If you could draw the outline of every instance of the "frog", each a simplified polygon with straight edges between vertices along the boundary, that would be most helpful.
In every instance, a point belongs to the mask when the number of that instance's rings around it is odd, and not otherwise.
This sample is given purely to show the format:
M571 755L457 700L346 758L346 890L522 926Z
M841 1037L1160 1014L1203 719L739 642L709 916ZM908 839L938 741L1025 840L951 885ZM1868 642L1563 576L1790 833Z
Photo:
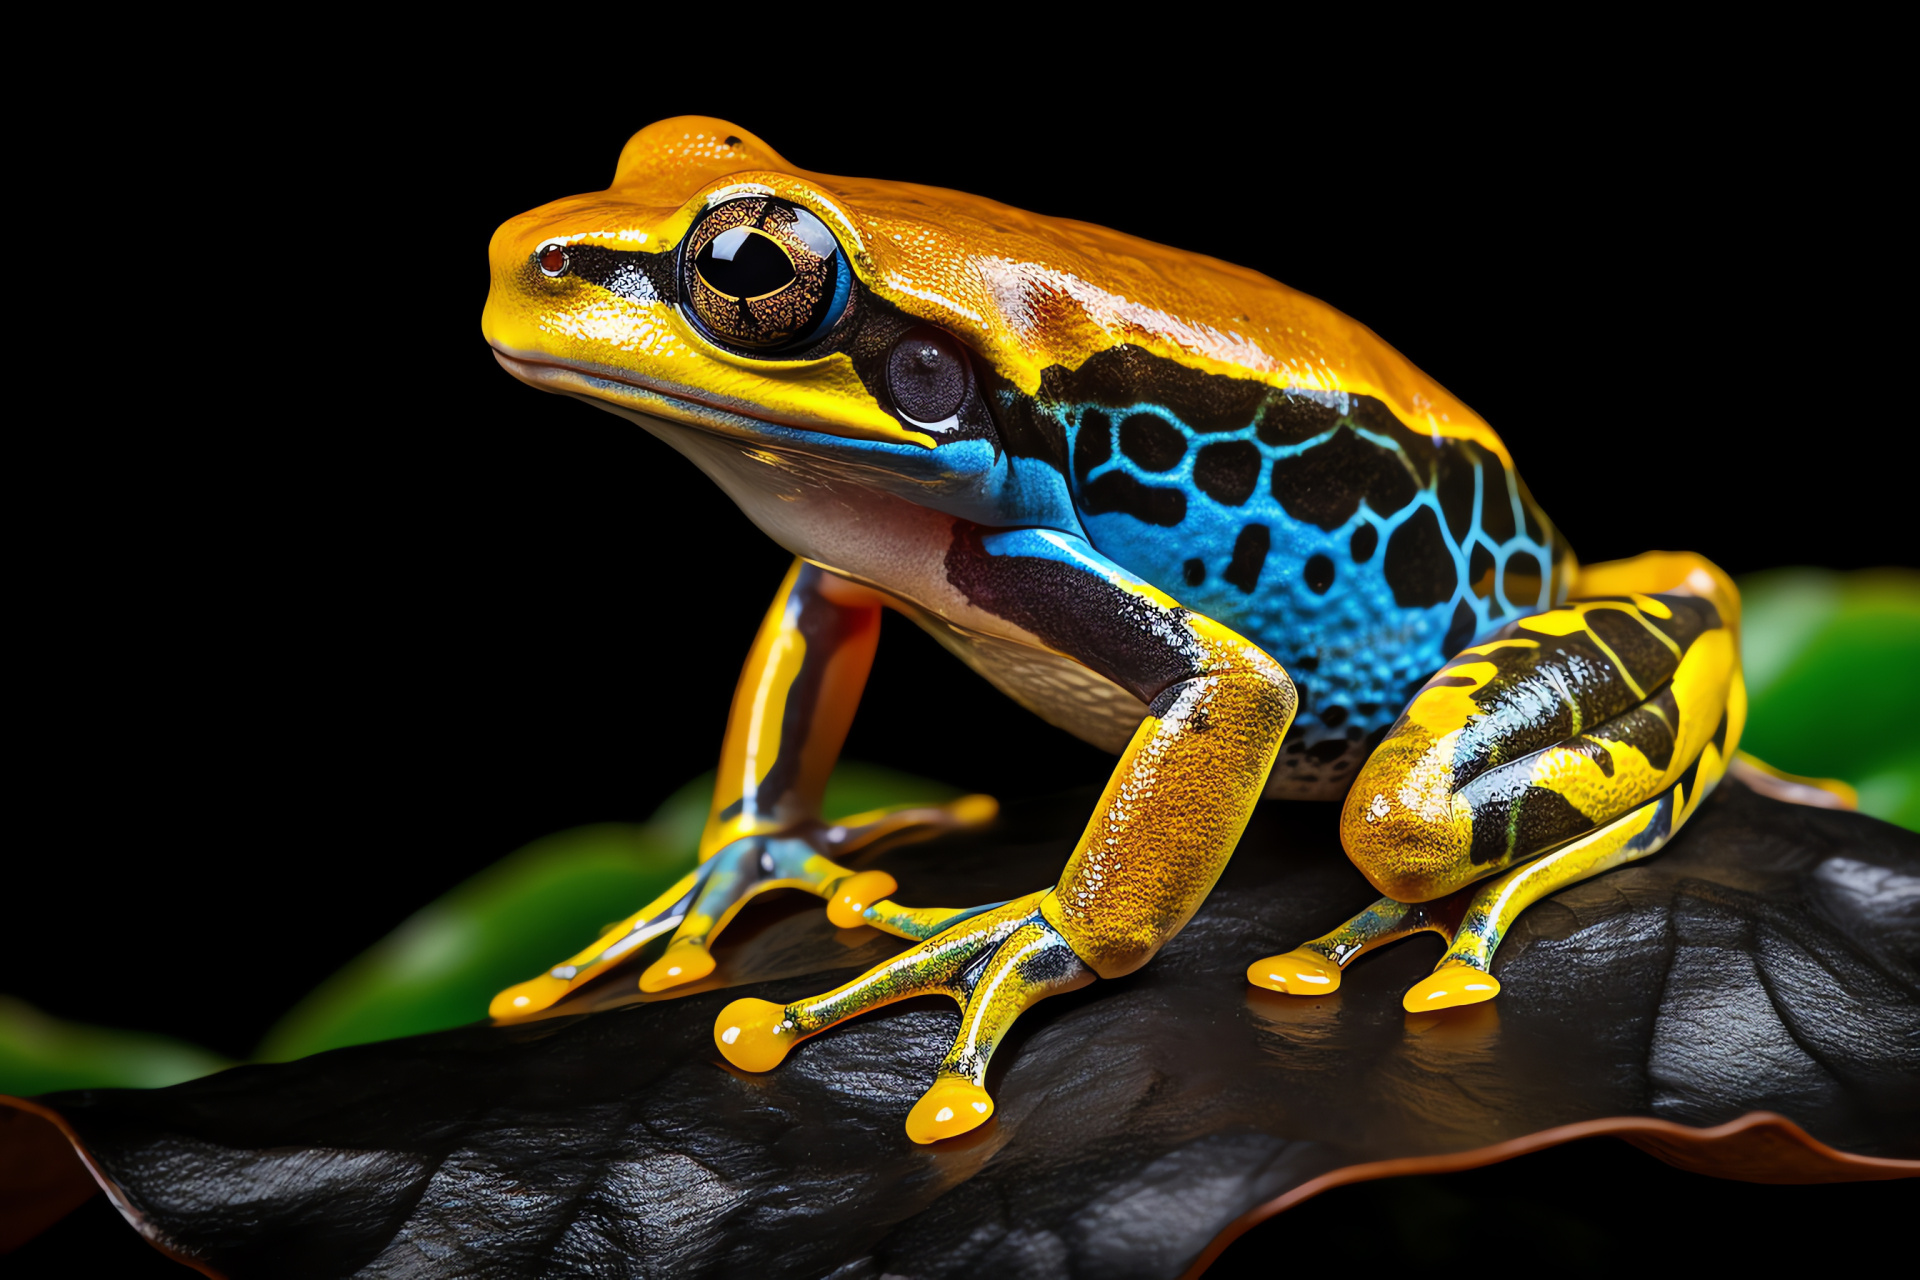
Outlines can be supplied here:
M735 999L716 1018L715 1050L740 1072L772 1071L801 1041L890 1002L933 993L954 999L962 1021L904 1125L914 1143L954 1139L992 1118L986 1068L1015 1019L1042 999L1136 972L1180 931L1208 896L1262 799L1339 800L1342 848L1379 897L1319 936L1249 961L1248 982L1288 997L1326 997L1358 957L1419 932L1440 934L1444 954L1401 1001L1411 1015L1479 1004L1499 994L1493 959L1520 912L1550 893L1659 851L1733 769L1746 711L1735 583L1706 557L1682 550L1583 565L1521 480L1507 446L1482 418L1361 323L1258 272L1105 229L926 185L813 174L735 123L688 115L634 133L606 190L553 201L505 222L492 239L483 332L499 364L518 381L619 414L689 460L793 560L754 638L733 698L696 868L572 957L494 997L495 1019L536 1016L625 961L648 958L638 988L666 994L712 975L715 943L749 899L778 888L815 894L836 927L875 927L910 944L849 982L802 1000ZM857 855L881 842L991 824L996 804L983 796L826 820L821 801L872 666L883 610L903 615L1022 708L1119 759L1058 879L1010 901L927 907Z

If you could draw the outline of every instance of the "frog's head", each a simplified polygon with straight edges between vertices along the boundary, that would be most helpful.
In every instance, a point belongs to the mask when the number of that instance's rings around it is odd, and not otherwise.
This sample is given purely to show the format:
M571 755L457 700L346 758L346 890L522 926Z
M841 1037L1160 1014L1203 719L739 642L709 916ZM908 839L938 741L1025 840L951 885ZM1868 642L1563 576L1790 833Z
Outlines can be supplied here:
M647 127L627 142L608 190L557 201L508 221L491 241L492 285L482 326L503 365L521 380L629 415L672 440L687 433L785 457L857 464L862 484L907 490L914 501L992 523L1072 523L1064 478L1070 441L1048 389L1068 378L1096 402L1132 404L1153 384L1161 403L1181 395L1165 371L1189 379L1208 403L1274 388L1365 392L1399 407L1404 420L1484 431L1477 418L1369 332L1324 304L1244 269L1087 225L1034 215L967 194L913 185L817 175L795 168L749 131L709 117L681 117Z

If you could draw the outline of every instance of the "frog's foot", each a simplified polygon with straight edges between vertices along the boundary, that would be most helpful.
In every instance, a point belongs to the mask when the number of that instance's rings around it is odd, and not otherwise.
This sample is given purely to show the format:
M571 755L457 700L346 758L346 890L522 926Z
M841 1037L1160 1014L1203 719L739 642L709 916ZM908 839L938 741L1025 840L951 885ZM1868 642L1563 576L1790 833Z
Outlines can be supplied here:
M965 796L944 805L890 808L850 817L830 826L811 825L791 834L750 834L724 846L641 911L611 927L591 946L537 977L505 989L493 998L489 1012L495 1018L521 1017L545 1009L663 934L672 933L665 950L639 977L639 989L652 993L696 982L715 969L710 944L752 896L777 888L798 888L827 900L828 919L843 929L869 923L907 937L920 938L918 913L881 902L898 887L893 877L882 871L853 871L839 861L886 837L925 838L948 830L985 824L997 813L997 804L987 796Z
M949 995L962 1007L961 1027L932 1084L907 1116L906 1129L913 1142L928 1143L970 1131L990 1118L994 1105L983 1084L992 1052L1018 1016L1042 998L1089 984L1096 976L1039 910L1047 890L995 906L948 912L919 911L914 920L941 926L927 940L831 992L782 1006L758 999L738 999L724 1009L715 1023L715 1043L729 1062L746 1071L772 1070L799 1041L864 1012L898 1000L933 993Z
M1250 982L1272 990L1299 995L1325 994L1339 988L1341 970L1364 952L1421 931L1439 932L1448 947L1431 974L1406 993L1402 1006L1409 1012L1426 1012L1491 1000L1501 987L1489 970L1501 939L1522 911L1549 893L1660 850L1701 795L1688 779L1646 804L1555 851L1431 902L1411 905L1384 897L1337 929L1286 954L1258 961L1247 970Z
M1384 897L1336 929L1283 954L1265 958L1250 965L1246 974L1252 984L1282 993L1297 995L1325 995L1339 989L1342 969L1365 952L1419 932L1437 932L1451 944L1471 891L1463 890L1432 903L1411 904Z

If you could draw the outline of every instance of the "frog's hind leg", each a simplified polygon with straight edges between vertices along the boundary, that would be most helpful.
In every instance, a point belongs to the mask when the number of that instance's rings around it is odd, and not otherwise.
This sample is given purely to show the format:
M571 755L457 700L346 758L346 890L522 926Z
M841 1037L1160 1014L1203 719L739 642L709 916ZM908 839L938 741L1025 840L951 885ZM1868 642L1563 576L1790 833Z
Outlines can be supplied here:
M829 919L842 928L869 922L886 929L899 910L872 915L871 908L897 889L893 878L880 871L853 871L844 861L880 839L922 836L990 821L997 808L990 797L968 795L946 805L897 807L850 817L830 825L820 819L820 804L871 666L879 635L879 597L798 560L787 575L757 635L735 694L709 818L702 835L699 866L653 902L604 932L593 944L548 971L495 995L489 1010L493 1017L518 1017L540 1011L667 934L665 949L640 975L640 989L653 993L697 981L716 967L710 945L752 897L776 888L798 888L827 900Z
M958 1002L962 1012L961 1026L931 1085L909 1114L906 1128L913 1141L925 1143L967 1132L989 1119L994 1105L983 1084L991 1056L1013 1020L1042 998L1091 983L1096 976L1042 913L1043 892L972 911L919 914L931 924L936 915L944 915L943 927L926 941L830 992L784 1005L748 997L726 1006L715 1024L715 1045L734 1066L757 1072L770 1070L801 1040L882 1005L919 995L944 994Z
M1387 896L1330 934L1249 967L1251 982L1300 995L1334 990L1343 967L1365 951L1420 930L1439 932L1449 945L1434 973L1405 997L1410 1011L1488 1000L1500 990L1489 969L1500 939L1520 911L1546 893L1659 849L1726 772L1744 722L1745 698L1737 657L1738 595L1724 573L1697 556L1661 553L1584 570L1569 604L1516 621L1484 643L1462 651L1426 685L1354 782L1342 818L1343 842L1356 865Z
M1442 1009L1492 999L1501 987L1489 970L1499 943L1520 913L1549 893L1659 851L1705 792L1697 773L1661 797L1565 846L1452 896L1465 899L1448 947L1432 973L1406 993L1402 1004L1408 1012Z

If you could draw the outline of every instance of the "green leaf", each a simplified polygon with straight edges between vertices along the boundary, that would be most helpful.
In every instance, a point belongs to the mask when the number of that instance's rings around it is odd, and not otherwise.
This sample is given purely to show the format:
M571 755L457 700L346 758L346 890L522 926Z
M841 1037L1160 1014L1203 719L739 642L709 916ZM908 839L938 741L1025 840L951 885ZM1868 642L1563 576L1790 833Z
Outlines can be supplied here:
M612 922L640 909L693 867L714 782L710 773L675 791L646 824L599 824L567 830L532 842L423 908L305 997L267 1034L255 1056L264 1060L286 1060L326 1049L449 1028L481 1019L493 994L577 952ZM842 763L829 782L824 808L830 819L885 805L938 802L958 794L950 787L877 766Z
M0 995L0 1093L24 1096L65 1089L121 1087L149 1088L166 1086L205 1075L232 1065L229 1061L196 1046L162 1036L73 1023L54 1018L13 997Z
M1920 572L1892 569L1840 573L1788 568L1743 578L1743 654L1750 698L1749 717L1741 747L1782 770L1809 776L1842 778L1860 788L1863 811L1920 831Z

